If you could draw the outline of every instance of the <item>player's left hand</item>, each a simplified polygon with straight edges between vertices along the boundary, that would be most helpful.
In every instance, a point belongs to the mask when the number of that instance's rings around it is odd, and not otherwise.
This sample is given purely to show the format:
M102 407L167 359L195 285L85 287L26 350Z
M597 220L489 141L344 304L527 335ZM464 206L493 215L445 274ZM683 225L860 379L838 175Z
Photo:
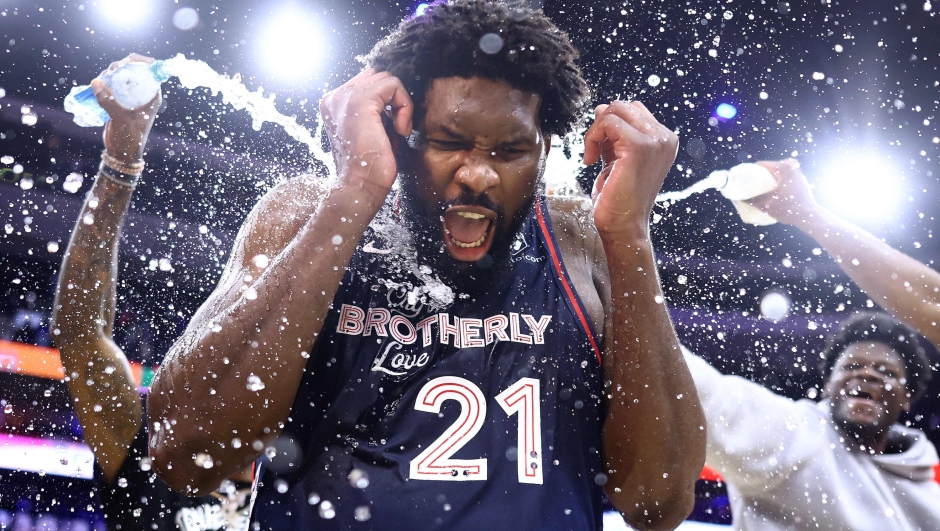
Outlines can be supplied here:
M614 101L610 104L597 106L595 120L585 135L584 164L589 165L602 158L604 167L595 183L592 195L594 206L594 222L603 239L649 239L649 219L655 198L677 154L679 136L659 123L641 102Z
M98 102L108 113L111 119L105 126L103 134L105 148L110 155L126 163L133 163L142 159L148 137L162 102L161 90L159 91L150 102L134 110L126 110L115 100L110 88L101 78L130 62L143 62L151 65L155 59L134 53L120 61L114 62L96 78L92 80L91 85Z

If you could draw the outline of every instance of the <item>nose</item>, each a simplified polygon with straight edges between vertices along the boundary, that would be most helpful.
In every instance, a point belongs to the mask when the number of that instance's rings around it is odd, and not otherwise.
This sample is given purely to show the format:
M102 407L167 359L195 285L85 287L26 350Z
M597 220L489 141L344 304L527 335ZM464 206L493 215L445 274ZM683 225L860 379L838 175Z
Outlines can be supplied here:
M866 365L854 371L855 377L867 382L877 381L881 381L884 379L884 375L871 365Z
M491 165L488 154L476 153L480 150L475 150L468 155L463 164L456 173L455 178L456 184L462 188L461 192L469 192L475 195L480 195L496 187L499 183L499 175Z

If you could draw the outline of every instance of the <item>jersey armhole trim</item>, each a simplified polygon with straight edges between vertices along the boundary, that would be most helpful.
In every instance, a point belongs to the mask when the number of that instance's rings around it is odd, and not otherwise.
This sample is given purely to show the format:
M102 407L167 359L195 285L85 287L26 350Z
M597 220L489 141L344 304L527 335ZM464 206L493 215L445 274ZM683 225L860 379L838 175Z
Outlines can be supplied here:
M552 262L553 267L572 308L587 336L598 361L602 366L602 355L593 327L586 311L579 297L571 285L568 274L562 260L561 254L546 218L548 217L547 207L544 197L539 197L536 206L536 217Z

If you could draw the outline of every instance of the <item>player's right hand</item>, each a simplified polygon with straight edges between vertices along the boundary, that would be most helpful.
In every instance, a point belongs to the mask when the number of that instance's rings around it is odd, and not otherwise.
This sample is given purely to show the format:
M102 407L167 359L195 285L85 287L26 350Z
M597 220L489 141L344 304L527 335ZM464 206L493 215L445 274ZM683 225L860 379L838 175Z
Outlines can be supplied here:
M812 218L818 207L805 176L802 171L798 160L791 158L778 161L761 161L757 163L771 172L777 182L777 188L772 192L756 197L748 202L782 222L793 225L797 225Z
M411 134L414 105L407 91L399 79L388 72L377 72L373 69L367 69L336 89L324 95L320 102L320 112L330 136L331 146L341 186L358 188L378 202L384 201L392 186L397 174L397 164L393 146L383 122L383 115L391 118L394 130L404 138Z
M132 54L122 60L113 63L97 78L92 81L91 85L99 105L107 111L111 119L104 127L104 142L107 153L125 163L132 163L141 160L149 134L162 101L160 92L147 104L133 110L127 110L116 102L110 89L100 77L130 62L154 63L155 59L137 54Z

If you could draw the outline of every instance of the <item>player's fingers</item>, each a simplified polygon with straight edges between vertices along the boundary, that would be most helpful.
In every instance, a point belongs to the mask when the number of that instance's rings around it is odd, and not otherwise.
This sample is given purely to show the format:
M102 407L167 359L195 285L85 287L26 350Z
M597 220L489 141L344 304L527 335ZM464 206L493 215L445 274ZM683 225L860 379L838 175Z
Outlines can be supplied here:
M601 149L601 145L607 138L602 126L599 123L599 119L595 119L594 123L589 127L584 136L584 143L585 147L582 160L585 165L589 166L595 163L600 157Z
M390 75L387 71L380 72L376 72L374 68L369 68L361 72L350 80L344 85L350 88L358 88L360 89L382 80Z
M141 62L149 64L153 64L156 60L154 58L136 53L132 53L124 60L127 62Z
M410 135L413 128L412 118L413 116L414 104L407 90L398 78L390 75L375 85L382 103L383 107L392 117L395 131L402 136L406 137Z
M597 161L600 156L611 159L618 156L618 151L623 151L627 146L636 145L648 141L648 137L624 120L616 113L609 111L594 122L585 135L585 147L584 164L589 165Z
M628 102L620 101L615 101L611 105L607 112L616 114L626 121L638 131L652 138L657 142L666 144L677 141L677 137L673 131L661 124L641 102L635 101Z
M92 89L100 106L105 109L111 117L113 117L122 112L123 108L117 103L110 89L105 82L97 78L91 81Z

